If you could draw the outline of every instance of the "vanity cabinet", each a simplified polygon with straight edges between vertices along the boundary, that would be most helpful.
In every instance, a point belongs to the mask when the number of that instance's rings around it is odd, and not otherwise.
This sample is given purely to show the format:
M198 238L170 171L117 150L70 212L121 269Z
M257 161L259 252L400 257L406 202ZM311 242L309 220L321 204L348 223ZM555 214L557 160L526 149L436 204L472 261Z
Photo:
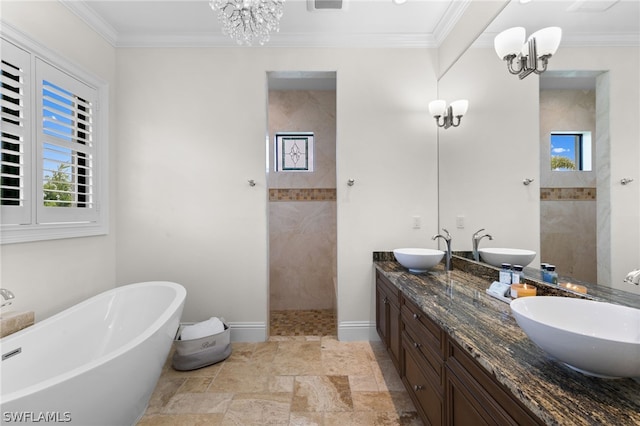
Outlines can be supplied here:
M445 334L443 330L423 313L414 303L403 297L401 301L402 339L401 365L402 365L401 377L416 407L426 424L435 425L442 425L444 420L444 387L445 383L444 366L444 352Z
M401 328L400 327L400 290L392 284L378 271L376 273L376 329L381 339L384 343L397 370L400 371Z
M376 327L423 422L428 425L539 425L543 423L534 415L445 332L443 328L422 311L420 307L402 294L380 271L376 271Z

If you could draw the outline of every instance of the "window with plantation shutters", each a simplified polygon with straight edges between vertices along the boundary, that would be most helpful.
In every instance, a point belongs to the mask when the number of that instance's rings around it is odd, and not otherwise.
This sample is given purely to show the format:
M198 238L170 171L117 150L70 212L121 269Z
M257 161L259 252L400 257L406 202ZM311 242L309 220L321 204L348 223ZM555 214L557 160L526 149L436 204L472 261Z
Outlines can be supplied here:
M30 169L31 153L30 135L31 129L31 117L29 112L31 108L30 77L30 57L29 53L3 40L1 45L2 53L0 83L1 105L1 145L0 192L0 212L3 223L28 224L31 222L29 189L31 176L26 172Z
M94 197L94 175L93 170L94 154L93 125L96 91L78 80L42 61L36 60L36 69L38 109L37 143L38 155L38 198L37 217L39 223L92 221L95 215L96 205Z
M107 99L108 89L106 83L88 74L67 61L20 34L12 34L12 29L2 28L2 63L0 84L2 108L2 138L0 195L1 244L9 243L105 234L109 228L105 206L107 199L106 175L107 139L106 135L107 109L99 109L99 100Z

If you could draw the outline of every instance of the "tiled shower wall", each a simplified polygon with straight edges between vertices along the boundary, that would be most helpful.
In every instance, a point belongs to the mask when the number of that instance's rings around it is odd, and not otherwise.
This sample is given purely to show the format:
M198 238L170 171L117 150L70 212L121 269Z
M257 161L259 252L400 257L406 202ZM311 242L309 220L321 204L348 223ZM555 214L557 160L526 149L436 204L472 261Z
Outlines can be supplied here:
M592 151L595 155L596 131L596 115L595 90L541 90L540 95L541 177L540 202L541 261L556 265L559 274L590 282L597 283L597 256L596 237L597 233L596 172L572 171L550 171L550 161L549 136L551 131L592 131ZM597 170L599 160L593 156L593 170Z
M269 214L270 310L290 310L335 309L336 305L336 223L336 96L335 91L269 91L269 98ZM314 132L314 172L277 172L273 171L274 141L276 132Z

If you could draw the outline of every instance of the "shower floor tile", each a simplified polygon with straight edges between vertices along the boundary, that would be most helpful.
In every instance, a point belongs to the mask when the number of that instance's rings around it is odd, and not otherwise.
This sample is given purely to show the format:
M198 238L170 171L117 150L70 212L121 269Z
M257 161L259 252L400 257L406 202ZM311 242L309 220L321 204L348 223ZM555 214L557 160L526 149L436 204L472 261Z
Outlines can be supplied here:
M270 336L333 336L337 335L337 324L335 311L331 310L286 310L282 311L270 311Z

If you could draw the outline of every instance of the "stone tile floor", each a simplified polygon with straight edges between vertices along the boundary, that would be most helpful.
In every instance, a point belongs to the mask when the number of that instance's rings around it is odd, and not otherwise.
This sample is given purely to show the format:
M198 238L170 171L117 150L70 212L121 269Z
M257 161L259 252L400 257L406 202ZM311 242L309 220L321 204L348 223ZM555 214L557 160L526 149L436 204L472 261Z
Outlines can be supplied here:
M415 409L384 347L381 342L340 342L333 336L299 336L289 337L274 336L264 343L232 343L233 354L223 362L194 371L180 372L173 370L168 359L145 414L137 426L166 425L176 426L201 425L350 425L422 425Z

